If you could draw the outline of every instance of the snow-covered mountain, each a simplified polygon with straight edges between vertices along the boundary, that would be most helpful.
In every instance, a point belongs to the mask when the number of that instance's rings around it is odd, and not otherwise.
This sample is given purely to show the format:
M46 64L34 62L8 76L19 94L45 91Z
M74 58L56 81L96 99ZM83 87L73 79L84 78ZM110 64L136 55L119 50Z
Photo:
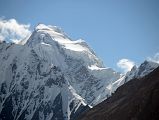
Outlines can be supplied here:
M141 78L147 75L152 72L152 71L158 67L159 67L159 64L156 62L145 60L138 68L136 65L130 70L132 71L127 72L126 75L124 75L119 79L111 84L110 83L108 87L107 87L111 92L112 93L120 86L129 81L135 78Z
M108 97L120 86L126 82L134 78L139 78L144 76L148 74L152 71L159 66L159 64L151 61L146 61L138 67L134 66L131 71L124 75L114 71L113 69L105 67L102 62L84 40L77 40L75 41L68 37L65 32L61 29L55 26L47 26L40 23L35 29L30 37L27 41L22 41L17 44L1 42L0 45L0 114L0 119L5 120L22 120L20 119L33 120L35 119L40 120L75 120L78 115L88 109L92 106L96 105L104 100Z
M41 58L37 55L33 49L28 49L28 47L21 46L12 44L1 44L1 63L0 67L1 69L0 76L1 76L0 80L1 84L0 99L0 109L1 113L0 116L3 120L24 119L28 120L35 119L45 120L56 119L70 119L71 115L73 118L76 114L76 110L77 111L81 109L84 109L85 104L83 98L76 94L75 90L69 84L67 80L59 67L54 65L45 67L46 62L45 59Z
M105 99L111 94L111 90L109 88L110 83L113 83L117 80L121 78L121 75L110 68L106 68L90 47L82 40L72 41L60 28L53 26L47 26L40 23L35 29L30 38L24 44L1 43L0 46L0 114L0 118L3 120L19 120L23 119L30 120L65 120L74 119L83 111L90 107L88 105L94 106L99 103ZM24 41L20 42L24 43Z
M145 76L150 73L159 66L159 64L155 62L146 60L139 66L140 67L134 66L131 71L126 74L125 82L127 82L132 79L135 78L140 78L144 76Z

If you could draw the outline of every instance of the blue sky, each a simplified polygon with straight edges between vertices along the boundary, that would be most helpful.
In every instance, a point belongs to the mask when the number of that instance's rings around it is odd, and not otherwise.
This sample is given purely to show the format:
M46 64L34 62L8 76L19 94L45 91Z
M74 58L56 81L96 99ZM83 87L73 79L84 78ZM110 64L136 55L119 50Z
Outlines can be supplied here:
M117 62L122 59L129 59L137 64L139 64L144 61L147 57L152 56L159 51L159 0L77 0L16 0L0 0L0 17L6 19L16 19L20 23L26 24L30 24L32 29L39 23L41 23L59 26L72 38L76 40L80 38L84 39L93 49L96 53L103 61L106 66L111 67L119 71L121 70L117 66Z

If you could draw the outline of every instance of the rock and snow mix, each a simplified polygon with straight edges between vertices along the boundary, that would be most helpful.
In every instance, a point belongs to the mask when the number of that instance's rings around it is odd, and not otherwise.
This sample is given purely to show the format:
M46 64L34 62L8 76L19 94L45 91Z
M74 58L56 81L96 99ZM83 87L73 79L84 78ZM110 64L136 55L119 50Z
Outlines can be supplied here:
M142 65L138 68L135 68L131 71L125 75L119 73L110 68L106 68L101 61L95 54L91 48L87 45L85 41L81 40L74 41L69 38L60 28L53 26L48 26L41 24L39 24L25 44L0 43L0 112L0 118L4 120L22 120L20 119L33 120L35 119L40 120L66 120L75 119L79 114L87 109L91 106L93 106L101 102L111 95L116 89L126 81L127 81L134 77L142 76L153 70L158 64L148 62Z

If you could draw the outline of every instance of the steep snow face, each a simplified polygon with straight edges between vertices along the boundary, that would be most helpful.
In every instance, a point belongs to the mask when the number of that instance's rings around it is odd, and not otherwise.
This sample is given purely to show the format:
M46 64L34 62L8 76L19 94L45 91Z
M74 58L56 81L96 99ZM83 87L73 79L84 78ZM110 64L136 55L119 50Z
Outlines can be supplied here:
M105 68L103 64L100 59L96 56L92 49L87 45L85 41L81 40L74 41L69 38L60 28L52 26L46 26L42 24L39 24L35 29L35 30L30 38L27 42L26 45L35 50L35 51L37 55L47 59L45 60L51 63L47 65L56 65L64 72L64 73L67 77L69 81L69 82L80 96L81 96L86 100L87 104L94 105L95 105L107 98L110 94L110 92L107 88L108 84L120 78L120 74L116 72L110 68Z
M0 119L7 120L12 120L14 119L19 120L23 119L30 120L53 120L57 119L64 120L69 120L72 118L76 117L76 112L82 109L84 111L87 107L85 103L83 98L80 97L70 85L67 79L64 74L58 66L49 63L49 59L47 62L46 56L42 55L36 51L38 49L33 49L26 46L12 44L0 43L0 75L1 76L0 81Z
M57 51L62 53L63 55L64 53L68 56L69 56L80 59L84 60L85 64L90 65L90 66L94 63L100 65L99 67L102 67L103 64L102 63L96 56L94 53L83 40L72 41L60 28L53 26L46 26L42 24L39 24L35 29L35 30L30 38L27 42L26 44L33 48L38 45L38 47L40 43L41 44L46 46L55 47L54 50L58 50Z
M31 36L24 45L20 45L3 43L0 44L0 77L0 118L8 120L17 119L21 119L32 120L30 119L45 120L58 119L65 120L74 119L83 111L89 107L85 104L92 105L92 106L97 104L105 99L110 95L110 91L107 86L121 77L119 73L116 72L110 68L105 68L103 64L93 51L86 43L85 41L81 40L74 41L69 38L60 28L52 26L47 26L40 23L35 29Z

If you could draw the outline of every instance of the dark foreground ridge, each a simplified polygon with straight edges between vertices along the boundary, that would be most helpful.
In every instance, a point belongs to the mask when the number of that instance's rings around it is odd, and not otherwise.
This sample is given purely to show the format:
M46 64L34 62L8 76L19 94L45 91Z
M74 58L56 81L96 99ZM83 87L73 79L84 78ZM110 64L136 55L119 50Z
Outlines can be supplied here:
M112 96L84 114L80 116L78 120L159 120L159 67L152 72L146 76L142 78L138 79L134 79L130 81L118 88L114 94Z

